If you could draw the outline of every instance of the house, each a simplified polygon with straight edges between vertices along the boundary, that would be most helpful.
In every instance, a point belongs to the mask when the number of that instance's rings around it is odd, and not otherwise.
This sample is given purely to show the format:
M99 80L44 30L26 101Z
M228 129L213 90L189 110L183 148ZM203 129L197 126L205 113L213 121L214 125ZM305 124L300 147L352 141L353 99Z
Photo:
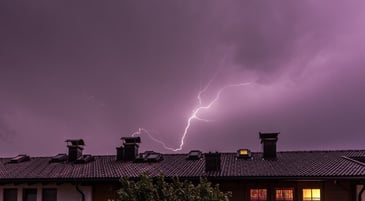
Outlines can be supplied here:
M30 157L26 155L20 155L13 158L0 158L0 201L107 201L116 200L116 191L119 187L119 179L124 176L136 178L145 173L152 176L179 177L183 179L197 180L201 177L206 177L213 182L218 183L223 191L232 191L233 197L229 200L238 201L286 200L305 201L313 200L318 201L365 201L365 150L311 151L292 151L276 152L276 146L278 139L278 133L260 133L259 135L263 148L263 152L251 152L247 149L242 149L232 153L203 153L198 150L193 150L186 154L162 154L151 151L142 153L137 152L141 141L140 137L128 137L122 138L124 144L116 149L116 155L95 156L82 154L85 142L81 139L67 140L68 153L47 157Z

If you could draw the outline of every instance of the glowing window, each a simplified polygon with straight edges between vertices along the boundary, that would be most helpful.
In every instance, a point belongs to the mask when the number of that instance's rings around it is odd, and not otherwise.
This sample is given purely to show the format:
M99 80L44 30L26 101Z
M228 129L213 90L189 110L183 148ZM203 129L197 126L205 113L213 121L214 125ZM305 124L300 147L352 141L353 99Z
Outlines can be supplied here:
M293 201L293 192L294 192L293 188L284 188L282 189L276 189L275 193L275 197L277 201Z
M250 201L267 201L267 189L250 189Z
M251 153L249 149L240 149L238 150L237 151L237 157L239 158L243 158L247 159L251 158Z
M248 155L248 150L246 149L241 149L239 152L240 155Z
M320 189L303 189L303 201L320 201Z

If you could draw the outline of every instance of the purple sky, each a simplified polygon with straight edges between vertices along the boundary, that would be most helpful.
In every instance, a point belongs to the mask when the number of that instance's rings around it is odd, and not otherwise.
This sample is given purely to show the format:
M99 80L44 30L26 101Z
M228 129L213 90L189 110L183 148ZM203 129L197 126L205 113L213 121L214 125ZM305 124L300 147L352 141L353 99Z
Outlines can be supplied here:
M96 154L115 154L115 147L121 144L120 137L130 135L141 127L149 130L154 136L172 147L178 147L188 119L198 102L196 98L199 91L214 77L209 87L202 97L204 105L208 103L223 86L250 81L250 86L229 88L223 92L220 100L209 109L200 113L200 117L214 120L210 122L192 121L182 152L197 148L206 151L234 151L240 148L249 148L255 151L261 151L258 135L259 131L280 131L278 150L364 149L365 113L365 17L363 1L286 1L275 2L247 1L82 1L0 1L0 156L24 153L34 155L51 155L66 151L65 138L83 138L86 143L85 152ZM142 133L141 150L151 150L170 153Z

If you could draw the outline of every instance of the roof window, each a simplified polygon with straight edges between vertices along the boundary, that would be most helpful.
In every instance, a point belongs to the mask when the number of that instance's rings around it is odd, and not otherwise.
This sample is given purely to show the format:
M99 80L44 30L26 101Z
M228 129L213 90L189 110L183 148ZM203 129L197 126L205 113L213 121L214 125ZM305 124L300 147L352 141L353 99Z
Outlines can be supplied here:
M82 164L87 163L94 160L94 157L92 155L88 154L89 155L83 155L78 158L75 162L77 164Z
M248 149L240 149L238 150L237 151L237 158L250 159L251 157L251 151Z
M140 153L136 159L135 162L158 162L164 159L163 158L163 157L161 153L159 153L152 151L145 151L144 153Z
M67 154L59 153L61 154L58 154L55 156L51 158L49 162L51 163L58 162L63 162L68 160L68 158Z
M187 160L200 160L198 159L202 158L203 155L201 151L199 150L192 150L188 153Z
M30 157L28 155L22 154L23 155L19 155L13 158L8 162L11 163L20 163L25 161L29 161L30 159Z

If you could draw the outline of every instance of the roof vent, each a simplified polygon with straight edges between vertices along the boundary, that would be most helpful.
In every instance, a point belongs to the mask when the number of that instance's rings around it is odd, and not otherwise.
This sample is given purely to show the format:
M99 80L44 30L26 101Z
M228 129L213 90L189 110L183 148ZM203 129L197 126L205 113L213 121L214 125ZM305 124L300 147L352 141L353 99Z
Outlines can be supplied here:
M61 153L63 154L58 154L55 156L51 158L49 162L51 163L60 162L64 162L68 160L68 158L67 154L65 154Z
M278 138L278 134L280 133L261 133L260 131L259 136L263 145L263 157L265 160L276 159L277 152L276 149L276 145Z
M68 139L67 141L66 139L67 146L69 150L68 157L69 155L68 160L71 162L73 162L77 160L82 154L83 147L85 144L83 140L84 139Z
M78 158L75 162L77 164L82 164L87 163L91 161L94 161L94 157L92 155L88 154L89 155L83 155Z
M136 159L135 158L135 162L158 162L164 159L163 158L163 157L161 153L159 153L152 151L145 151L144 153L140 153Z
M202 158L203 155L201 151L199 150L192 150L188 153L187 160L200 160L198 159Z
M240 149L238 150L237 151L237 158L250 159L252 158L251 151L248 149Z
M215 152L217 153L215 153L210 152L205 154L205 169L207 172L210 171L219 171L221 168L221 153Z
M13 158L8 162L11 163L19 163L27 161L31 160L29 159L31 158L27 155L23 154L21 155L19 155Z

